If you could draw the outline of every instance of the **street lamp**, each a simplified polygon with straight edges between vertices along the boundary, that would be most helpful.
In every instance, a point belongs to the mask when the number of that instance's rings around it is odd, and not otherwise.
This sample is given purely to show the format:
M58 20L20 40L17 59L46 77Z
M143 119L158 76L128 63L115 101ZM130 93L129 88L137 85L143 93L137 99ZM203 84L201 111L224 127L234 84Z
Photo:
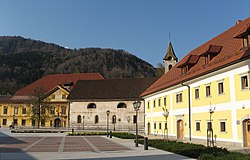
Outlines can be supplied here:
M168 139L168 130L167 121L169 114L169 112L167 108L162 108L163 110L163 115L165 118L165 122L164 135L164 142L166 140L165 135L166 130L167 132L167 141Z
M211 105L209 109L210 119L210 128L207 129L207 135L209 135L208 133L210 130L210 137L209 139L209 136L207 136L207 145L210 146L211 146L211 142L212 144L213 148L214 146L213 134L212 119L211 119L213 112L214 114L215 108L216 107L212 108ZM211 141L210 139L210 144L209 141L210 138L211 138L213 139Z
M109 132L108 134L109 130L109 120L110 110L108 110L106 111L107 119L107 137L109 136Z
M83 122L83 131L84 129L84 120L85 116L82 116Z
M134 109L136 112L136 142L135 147L138 147L138 111L141 105L141 103L138 99L138 101L136 101L133 103Z

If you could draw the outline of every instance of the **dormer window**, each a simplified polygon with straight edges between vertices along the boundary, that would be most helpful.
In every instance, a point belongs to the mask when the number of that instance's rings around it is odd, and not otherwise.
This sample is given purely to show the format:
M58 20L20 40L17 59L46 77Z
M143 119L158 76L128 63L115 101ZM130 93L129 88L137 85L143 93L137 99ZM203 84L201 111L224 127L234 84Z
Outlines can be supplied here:
M201 56L205 57L205 64L208 64L213 58L219 54L222 48L222 46L216 45L211 45L206 49L205 50L205 51Z
M177 68L181 68L182 70L182 74L184 74L188 72L198 61L199 60L199 56L197 55L190 55L187 60L186 60L182 63L177 66Z
M242 39L242 47L245 48L250 46L250 24L248 24L244 26L234 37L235 38Z

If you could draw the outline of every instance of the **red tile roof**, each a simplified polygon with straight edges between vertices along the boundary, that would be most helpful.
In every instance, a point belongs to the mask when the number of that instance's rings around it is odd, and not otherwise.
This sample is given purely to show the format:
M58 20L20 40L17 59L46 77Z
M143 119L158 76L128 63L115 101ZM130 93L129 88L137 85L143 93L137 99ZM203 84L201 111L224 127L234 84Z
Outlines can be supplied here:
M236 63L245 59L250 59L250 47L242 49L242 40L234 38L234 34L235 35L241 31L244 27L250 25L250 17L249 17L231 28L212 39L195 49L188 53L178 64L165 74L152 85L144 92L140 96L145 96L153 93L170 87L179 84L197 77L219 69L234 63ZM209 45L215 45L222 46L220 53L216 56L205 66L205 57L200 56L211 46ZM195 55L199 56L199 59L195 65L185 74L181 74L181 68L178 68L179 64L183 64L188 61L191 55Z
M22 88L16 92L15 96L31 95L33 91L37 88L42 88L43 90L43 92L47 93L48 92L55 87L60 84L63 84L69 82L73 82L75 85L78 80L99 80L104 79L102 75L98 73L82 73L80 74L59 74L47 75L38 80L23 88ZM72 87L69 89L72 89L73 85Z

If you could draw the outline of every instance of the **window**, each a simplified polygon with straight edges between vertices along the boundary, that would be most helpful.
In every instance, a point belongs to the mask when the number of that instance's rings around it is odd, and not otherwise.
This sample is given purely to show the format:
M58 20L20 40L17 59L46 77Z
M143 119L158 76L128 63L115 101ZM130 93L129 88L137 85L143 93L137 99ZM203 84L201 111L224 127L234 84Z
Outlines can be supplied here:
M115 124L116 122L116 116L114 114L112 117L112 124Z
M66 99L66 94L62 94L62 99Z
M172 66L171 64L168 66L169 70L173 67Z
M226 132L226 122L222 121L221 123L220 121L220 132Z
M211 96L210 87L210 85L209 85L207 86L206 87L206 97L207 97Z
M148 109L150 109L150 101L148 101Z
M154 123L154 129L156 129L156 123Z
M177 95L176 93L176 103L178 103L182 102L182 93L178 93Z
M159 129L162 129L161 124L160 122L159 125Z
M199 88L196 88L195 91L195 99L199 99Z
M32 114L35 115L36 113L36 108L34 107L32 107Z
M45 124L45 120L43 119L41 119L41 126L43 126L44 128Z
M15 106L14 109L14 114L18 114L18 107Z
M64 114L65 116L66 112L66 106L62 106L62 114Z
M34 127L36 122L33 118L32 123L33 128Z
M164 97L164 106L168 105L167 104L167 99L168 98Z
M18 125L18 120L16 119L14 119L14 125Z
M91 103L89 104L88 104L87 108L89 109L96 108L96 104L95 103Z
M212 129L212 123L211 122L207 122L207 128L210 132Z
M162 106L161 105L161 98L159 98L158 101L158 107Z
M52 94L51 97L51 99L55 99L55 94Z
M78 115L77 118L77 123L81 123L81 115Z
M95 124L99 123L99 119L98 115L95 115Z
M47 109L43 106L41 110L41 114L45 114L46 110Z
M54 121L50 120L50 127L53 127L53 122Z
M163 129L167 129L167 123L165 123L165 128Z
M3 119L2 124L3 125L7 125L7 119Z
M153 107L155 108L156 107L155 103L155 99L153 102Z
M22 126L26 126L26 120L24 119L22 119Z
M248 80L247 75L243 76L241 78L241 85L242 89L248 89Z
M133 123L136 123L137 121L137 116L135 115L133 115Z
M8 107L4 106L3 114L7 114L8 113L7 110L8 112Z
M200 131L200 122L198 120L196 123L196 131Z
M223 82L219 82L218 85L218 92L219 94L223 94L224 93Z
M22 109L22 114L26 114L26 108L24 106Z
M117 106L117 108L127 108L127 105L124 103L119 103Z
M55 107L53 107L51 106L50 110L50 114L54 115L55 113Z

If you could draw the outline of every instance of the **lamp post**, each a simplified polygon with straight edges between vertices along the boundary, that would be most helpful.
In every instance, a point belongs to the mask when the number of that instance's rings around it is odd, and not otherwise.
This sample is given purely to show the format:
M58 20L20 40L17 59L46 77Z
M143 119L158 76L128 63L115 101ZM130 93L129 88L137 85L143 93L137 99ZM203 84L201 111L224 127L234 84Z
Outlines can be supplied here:
M106 111L107 119L107 138L109 135L109 118L110 110L108 110Z
M165 135L166 130L167 132L167 141L168 139L168 130L167 121L169 114L169 113L168 109L164 108L162 108L163 110L163 116L165 117L165 121L164 134L164 142L166 140Z
M209 144L207 141L208 144L206 145L210 146L211 145L211 142L213 147L214 147L213 132L213 128L212 125L213 127L212 123L212 119L211 118L212 118L212 114L213 114L215 110L215 106L213 109L210 105L209 112L210 116L210 121L209 119L210 123L210 128L207 129L207 132L211 131L210 132L210 138L212 138L212 141L210 141L210 145ZM208 133L207 134L208 136Z
M136 101L133 103L134 109L136 112L136 140L135 147L138 147L138 111L141 105L141 103L138 99L138 101Z
M82 116L83 122L83 127L82 125L84 131L84 120L85 116Z

